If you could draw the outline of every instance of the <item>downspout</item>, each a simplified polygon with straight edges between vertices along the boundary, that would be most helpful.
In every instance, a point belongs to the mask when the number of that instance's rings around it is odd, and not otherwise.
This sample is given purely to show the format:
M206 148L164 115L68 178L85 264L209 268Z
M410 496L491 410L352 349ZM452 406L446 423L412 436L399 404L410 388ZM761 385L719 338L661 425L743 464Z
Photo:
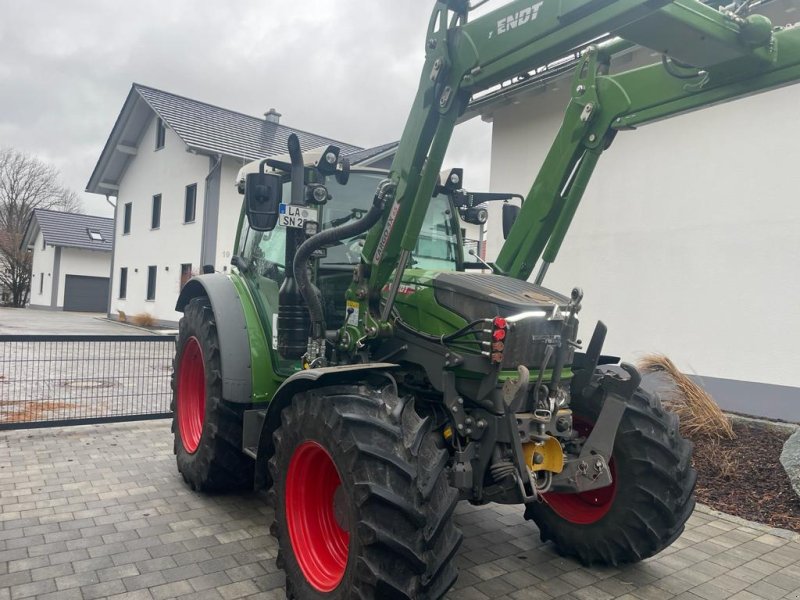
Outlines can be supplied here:
M115 243L117 232L117 213L116 209L117 207L116 203L112 202L109 195L106 193L105 198L107 203L114 209L113 232L111 241L112 245L111 254L112 254L110 267L109 280L109 286L107 304L107 318L111 320L111 307L113 296L113 292L115 256L115 249L116 245Z

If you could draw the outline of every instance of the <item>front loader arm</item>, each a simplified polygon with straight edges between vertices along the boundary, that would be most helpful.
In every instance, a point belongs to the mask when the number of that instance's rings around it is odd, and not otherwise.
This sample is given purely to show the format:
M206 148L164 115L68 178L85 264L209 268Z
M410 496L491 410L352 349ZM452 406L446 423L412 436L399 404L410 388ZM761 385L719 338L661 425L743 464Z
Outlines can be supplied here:
M520 215L495 263L500 272L526 280L544 252L544 261L539 280L556 255L600 155L620 130L800 80L800 30L789 28L774 32L765 17L743 17L711 8L695 0L543 0L517 0L468 23L467 0L439 0L433 10L426 42L426 58L418 90L389 174L393 193L388 196L380 221L369 231L362 255L362 265L348 293L348 301L359 303L359 328L366 339L384 332L405 265L416 243L455 123L473 95L514 76L544 65L606 33L620 34L625 40L587 49L577 70L564 122L521 209ZM677 61L666 65L659 64L612 76L607 75L611 56L634 43L649 47ZM685 62L696 66L689 79L675 78L675 69L686 75ZM381 293L394 272L394 279L381 309Z
M536 280L540 283L548 267L556 257L599 156L608 146L617 132L705 107L758 93L800 81L800 27L787 27L774 32L769 43L769 62L747 55L698 71L695 77L681 80L660 63L611 76L599 74L607 70L610 56L625 43L621 41L588 49L576 70L571 89L572 95L562 126L524 203L519 216L497 258L496 267L509 276L527 280L540 257L542 261ZM589 74L590 81L582 74Z
M468 24L467 2L463 0L440 0L435 5L426 37L426 57L418 90L389 174L395 188L394 195L386 204L382 219L369 231L362 255L366 281L356 281L350 291L349 298L359 300L363 308L371 299L373 312L381 290L395 270L397 282L410 252L414 249L456 120L463 112L472 94L502 82L509 76L556 59L573 48L608 31L633 24L667 2L667 0L613 0L609 2L578 0L563 2L532 0L516 0ZM385 320L392 303L390 298L380 320Z

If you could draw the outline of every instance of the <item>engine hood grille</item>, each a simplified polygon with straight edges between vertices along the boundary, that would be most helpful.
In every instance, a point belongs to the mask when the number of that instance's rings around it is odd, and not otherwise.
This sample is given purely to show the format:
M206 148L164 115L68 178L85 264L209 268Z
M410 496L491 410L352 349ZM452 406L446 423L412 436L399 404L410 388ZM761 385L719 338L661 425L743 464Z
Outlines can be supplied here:
M540 310L550 313L556 304L560 310L566 310L569 300L564 296L541 286L528 282L497 275L456 272L438 273L432 281L436 300L441 305L469 322L480 319L490 319L497 316L508 317L526 312ZM566 326L563 320L551 320L545 317L524 319L514 324L506 340L503 360L501 365L502 369L515 369L519 363L535 369L542 367L552 368L555 362L555 355L547 365L543 365L548 338L555 336L566 336L569 340L575 337L577 326L577 320ZM566 364L571 364L573 352L571 348L566 355Z
M470 321L477 319L498 316L508 317L523 312L538 309L552 309L554 303L563 308L570 302L567 297L533 283L499 275L461 272L444 272L436 275L433 281L437 302Z

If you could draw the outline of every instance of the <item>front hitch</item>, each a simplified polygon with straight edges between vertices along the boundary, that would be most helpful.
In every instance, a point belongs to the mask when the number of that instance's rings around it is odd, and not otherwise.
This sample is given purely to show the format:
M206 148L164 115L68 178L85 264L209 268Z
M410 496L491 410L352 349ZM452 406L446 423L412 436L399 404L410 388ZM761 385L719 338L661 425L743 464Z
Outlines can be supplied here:
M623 362L620 366L612 365L599 367L595 372L602 375L597 386L604 391L603 404L599 416L578 457L565 461L563 471L553 476L550 492L568 493L583 492L605 487L613 483L608 463L612 455L617 431L627 404L639 386L642 377L633 366Z

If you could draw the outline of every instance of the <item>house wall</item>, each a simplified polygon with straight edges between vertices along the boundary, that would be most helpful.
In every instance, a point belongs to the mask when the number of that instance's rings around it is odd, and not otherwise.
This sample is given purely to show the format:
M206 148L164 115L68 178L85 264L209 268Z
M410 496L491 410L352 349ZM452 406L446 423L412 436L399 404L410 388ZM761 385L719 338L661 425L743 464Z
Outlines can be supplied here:
M64 303L65 280L67 275L73 275L97 277L109 277L112 252L63 247L61 251L57 304L58 308L62 308Z
M29 302L32 307L51 308L51 300L54 270L54 261L56 250L53 246L47 245L43 251L42 246L42 242L43 236L40 230L35 239L33 249L31 287L30 291ZM39 292L39 283L40 273L44 273L43 284L43 289L41 295Z
M683 371L711 377L800 387L796 345L800 332L800 280L795 275L800 258L800 205L796 197L800 182L795 141L800 133L800 122L794 116L800 97L800 86L792 86L649 125L633 132L621 132L600 162L561 250L544 283L565 293L578 284L585 291L582 338L587 340L598 318L609 326L606 351L632 359L646 352L666 352ZM527 192L556 133L567 101L567 83L560 81L549 91L494 109L491 182L492 190ZM490 219L489 256L494 258L502 242L499 206Z
M121 310L129 317L146 311L160 321L176 322L181 315L174 308L180 289L181 263L191 263L194 270L199 270L205 186L209 158L187 152L183 143L171 130L167 128L165 145L162 149L155 151L155 117L150 123L140 143L137 154L130 163L121 181L117 199L114 268L110 312L113 317ZM193 223L183 224L184 212L185 186L197 183L196 217ZM151 230L152 196L156 194L162 194L161 222L159 229ZM157 267L157 284L155 301L146 301L148 268L151 264ZM119 277L121 267L129 268L126 299L119 299ZM124 204L132 202L131 232L123 236L124 218Z
M234 247L235 238L244 197L238 193L236 186L236 179L239 169L243 166L243 162L226 157L223 159L220 188L220 207L217 234L217 247L215 265L217 271L230 270L230 262Z

